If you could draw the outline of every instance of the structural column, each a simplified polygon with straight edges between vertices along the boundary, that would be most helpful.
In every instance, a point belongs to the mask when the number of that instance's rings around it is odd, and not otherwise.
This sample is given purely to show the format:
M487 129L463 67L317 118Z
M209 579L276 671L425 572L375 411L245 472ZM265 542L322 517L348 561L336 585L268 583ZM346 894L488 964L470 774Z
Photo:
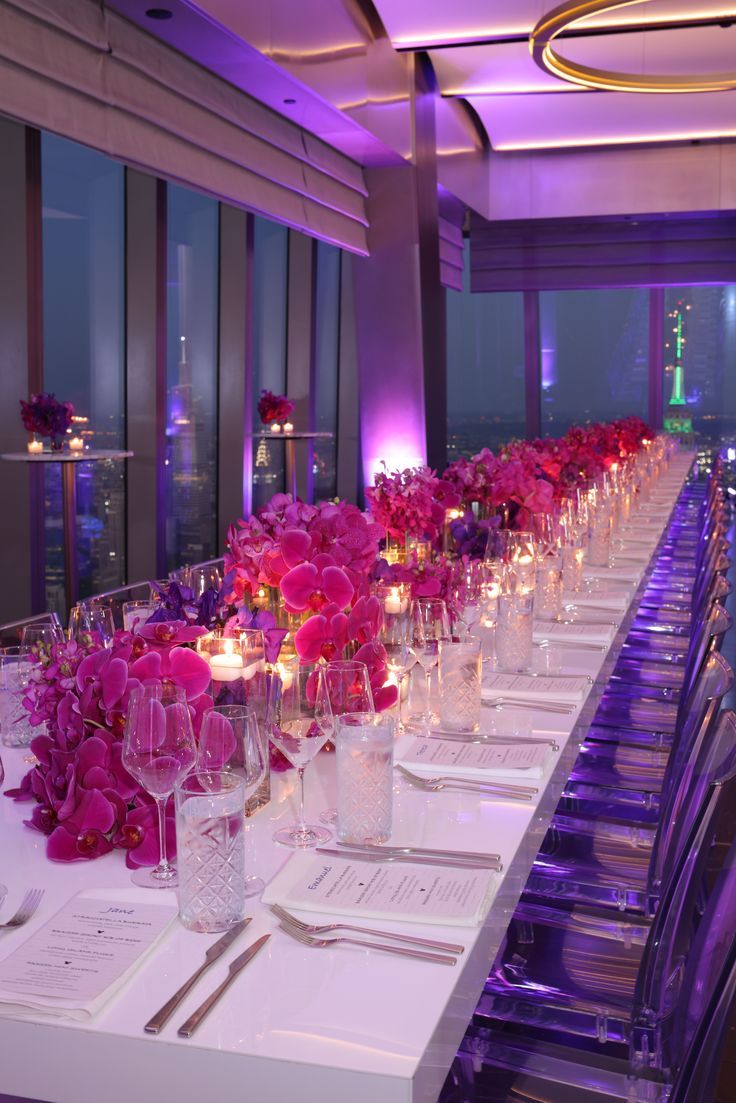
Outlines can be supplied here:
M524 336L526 435L528 439L535 439L541 436L541 347L539 291L524 291Z

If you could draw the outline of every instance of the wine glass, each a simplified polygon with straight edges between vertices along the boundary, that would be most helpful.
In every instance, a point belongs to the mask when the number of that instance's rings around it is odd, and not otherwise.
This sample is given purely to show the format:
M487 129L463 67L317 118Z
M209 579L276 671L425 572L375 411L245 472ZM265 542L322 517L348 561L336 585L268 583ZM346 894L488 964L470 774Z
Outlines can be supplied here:
M222 578L219 569L214 565L208 565L204 566L196 566L189 568L187 585L193 590L195 600L199 599L207 590L212 589L219 592L222 587Z
M419 720L429 729L434 719L430 705L431 671L438 664L440 640L447 640L451 638L447 608L443 600L435 598L418 598L413 601L411 609L412 635L412 651L424 671L426 680L426 708Z
M398 616L384 616L379 638L386 652L386 665L391 675L395 678L398 689L398 731L403 732L402 711L402 683L405 676L415 665L416 659L411 647L411 621L409 613L409 606L407 601L406 615Z
M172 888L177 886L176 868L167 860L165 809L177 779L189 773L197 762L197 752L189 709L184 689L169 683L146 684L132 690L130 696L123 743L122 762L126 769L155 800L158 813L160 860L154 870L139 869L132 876L133 882L143 887L158 888Z
M34 735L42 732L41 728L35 729L31 727L27 710L23 702L34 667L34 655L29 647L23 645L0 648L0 731L3 743L7 746L24 746L30 743Z
M296 824L279 829L272 835L275 842L293 848L309 848L329 841L331 834L326 828L306 824L304 813L304 770L333 734L334 721L324 678L324 668L312 665L299 665L282 663L278 678L274 678L274 707L270 718L269 737L276 748L281 751L297 770L299 786L299 819Z
M99 603L91 602L77 604L72 607L69 622L69 638L85 646L95 642L104 648L112 647L114 638L114 626L111 607Z
M237 774L245 781L245 803L251 798L262 783L268 768L268 747L261 733L256 713L253 708L241 705L215 706L204 714L199 737L197 769L204 773L226 770ZM245 878L246 897L258 895L263 891L264 883L262 879L248 874Z
M459 561L453 573L452 604L452 630L460 639L468 636L480 618L481 614L486 571L483 563L478 560L471 560L467 562Z
M50 654L51 649L54 645L65 642L65 634L56 614L52 614L53 619L26 625L24 627L21 634L21 646L25 647L32 651L40 658L44 655Z
M375 713L375 708L368 669L365 663L351 660L333 660L324 667L324 680L333 716L356 712L363 713ZM330 808L320 814L320 822L327 825L334 825L337 820L337 808Z

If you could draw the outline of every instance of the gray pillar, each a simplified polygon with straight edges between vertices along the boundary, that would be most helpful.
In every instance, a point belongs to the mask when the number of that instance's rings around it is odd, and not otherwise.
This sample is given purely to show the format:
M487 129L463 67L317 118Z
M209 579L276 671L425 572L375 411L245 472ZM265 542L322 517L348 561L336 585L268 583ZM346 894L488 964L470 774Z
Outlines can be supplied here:
M649 374L648 385L648 422L652 428L661 429L663 424L664 346L664 288L651 288L649 294L649 355L648 370Z
M541 436L541 346L539 296L538 291L524 291L524 334L526 435L529 440Z
M28 295L33 291L27 261L26 129L21 125L0 117L0 148L3 152L0 180L0 362L0 451L24 451L28 438L20 419L19 399L28 397L29 390L38 388L36 379L30 377L30 341L35 338L39 352L41 346L40 317L30 308ZM0 461L0 495L6 524L12 526L11 534L0 542L0 574L5 581L0 590L0 621L18 619L31 614L31 531L29 501L29 465Z

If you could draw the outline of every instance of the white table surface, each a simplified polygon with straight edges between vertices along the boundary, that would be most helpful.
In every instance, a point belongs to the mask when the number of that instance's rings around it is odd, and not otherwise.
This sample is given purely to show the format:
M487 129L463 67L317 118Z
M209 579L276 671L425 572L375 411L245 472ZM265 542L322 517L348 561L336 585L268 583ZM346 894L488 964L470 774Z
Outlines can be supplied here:
M552 657L535 647L536 669L589 674L595 681L582 708L573 717L533 715L533 732L557 732L560 744L533 804L517 804L454 793L423 794L397 779L392 843L499 852L503 862L497 893L482 928L414 926L415 933L465 944L456 969L343 946L317 950L298 944L281 931L268 909L255 900L247 903L253 922L228 954L197 985L158 1037L144 1034L143 1024L197 967L215 937L192 933L176 924L162 945L92 1022L77 1024L0 1020L0 1092L58 1103L157 1103L164 1098L182 1103L280 1103L295 1099L325 1103L425 1103L436 1100L556 806L637 603L633 601L609 653L564 649ZM24 929L0 934L0 956L5 956L77 891L97 887L125 889L129 875L120 851L88 863L56 864L45 859L45 837L21 826L32 806L1 798L0 803L1 879L10 889L1 917L11 914L25 889L40 885L47 891L38 913ZM269 838L276 826L294 821L296 813L295 773L272 776L272 801L249 822L250 869L268 880L291 855ZM190 1041L177 1038L176 1029L226 973L226 962L267 930L274 934ZM308 819L334 804L334 755L322 754L306 774ZM692 459L679 454L656 492L655 504L673 504ZM16 785L25 768L23 750L3 749L7 788ZM665 524L652 504L636 533L645 526L653 552ZM492 713L502 730L514 717ZM309 921L320 922L320 915L302 913Z

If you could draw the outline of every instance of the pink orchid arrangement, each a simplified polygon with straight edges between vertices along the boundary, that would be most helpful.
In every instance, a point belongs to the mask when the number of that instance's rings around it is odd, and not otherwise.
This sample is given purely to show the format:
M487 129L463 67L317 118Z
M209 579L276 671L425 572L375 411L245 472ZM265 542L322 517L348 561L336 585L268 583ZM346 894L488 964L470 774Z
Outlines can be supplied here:
M116 849L125 850L127 866L155 865L159 857L157 814L154 802L122 765L122 747L128 701L132 690L142 684L169 682L184 687L196 736L204 713L213 704L206 692L211 677L207 662L187 645L207 630L179 621L145 625L136 635L118 631L110 649L85 648L74 642L57 643L37 660L25 701L32 725L44 728L30 745L38 763L24 777L19 788L6 794L20 801L36 801L27 825L47 836L47 857L56 861L90 860ZM167 845L175 849L172 813L167 824Z
M422 466L398 471L376 473L373 487L366 488L365 495L373 518L392 536L402 538L408 535L424 540L434 541L439 536L444 522L446 510L459 506L460 497L455 486L428 467Z
M283 422L288 420L294 410L294 402L284 395L276 395L267 389L263 389L257 405L258 414L264 424L269 424L273 422Z

